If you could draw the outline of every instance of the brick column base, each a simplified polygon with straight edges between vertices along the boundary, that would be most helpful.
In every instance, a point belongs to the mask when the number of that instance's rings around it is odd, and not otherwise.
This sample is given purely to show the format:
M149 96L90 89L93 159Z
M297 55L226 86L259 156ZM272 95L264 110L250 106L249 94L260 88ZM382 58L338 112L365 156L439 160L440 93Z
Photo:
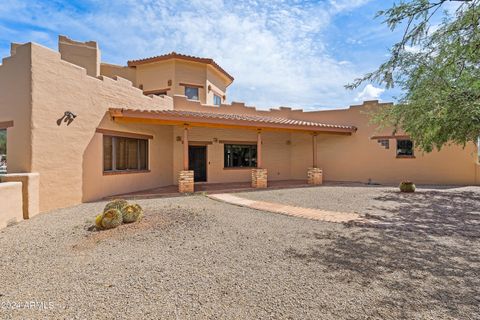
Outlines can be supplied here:
M179 172L178 183L178 189L180 193L193 193L194 191L194 173L193 169L188 171L181 171Z
M267 188L267 169L252 169L252 187L255 188Z
M307 174L308 178L308 184L315 185L319 185L323 184L323 172L321 169L317 168L308 168Z

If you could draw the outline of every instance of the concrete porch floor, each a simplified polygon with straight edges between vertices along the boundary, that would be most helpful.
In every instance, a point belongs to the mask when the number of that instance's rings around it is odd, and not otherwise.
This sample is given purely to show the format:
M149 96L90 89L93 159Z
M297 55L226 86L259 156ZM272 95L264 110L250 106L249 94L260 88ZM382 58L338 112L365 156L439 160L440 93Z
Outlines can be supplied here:
M281 189L288 188L311 187L312 185L307 184L307 180L283 180L279 181L268 181L268 187L265 189L256 189L251 187L251 182L217 183L195 183L195 193L205 193L209 194L248 191L257 191L269 189ZM171 185L167 186L122 194L107 197L104 199L109 200L119 198L135 200L133 199L145 199L161 197L170 197L181 196L182 194L178 192L178 185Z

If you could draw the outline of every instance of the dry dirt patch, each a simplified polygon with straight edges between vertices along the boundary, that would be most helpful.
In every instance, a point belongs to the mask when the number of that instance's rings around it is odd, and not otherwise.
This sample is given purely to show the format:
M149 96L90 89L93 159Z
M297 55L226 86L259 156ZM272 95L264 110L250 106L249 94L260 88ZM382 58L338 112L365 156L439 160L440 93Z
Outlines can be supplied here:
M101 244L112 241L126 241L136 235L152 232L163 232L173 227L173 225L194 223L197 219L197 214L188 210L181 210L171 208L161 211L146 211L144 216L140 221L127 224L123 224L116 228L104 230L97 230L94 226L94 222L87 221L84 227L85 233L83 238L71 245L71 249L79 251L90 250Z

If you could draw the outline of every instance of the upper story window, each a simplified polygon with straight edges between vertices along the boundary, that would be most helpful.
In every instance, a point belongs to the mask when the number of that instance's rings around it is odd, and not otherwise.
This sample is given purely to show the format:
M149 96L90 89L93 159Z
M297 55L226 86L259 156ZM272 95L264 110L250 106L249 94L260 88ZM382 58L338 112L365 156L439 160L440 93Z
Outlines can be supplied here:
M414 155L414 149L413 142L410 140L397 140L397 157L413 157Z
M221 102L221 97L219 95L215 94L214 93L213 104L219 106L220 106L222 101Z
M224 167L227 168L255 167L257 166L257 160L256 162L257 152L257 145L246 145L228 144L224 144Z
M103 141L104 165L104 172L129 171L148 170L148 139L140 139L103 135Z
M185 97L186 95L187 99L194 100L199 100L199 88L197 87L193 87L185 86Z

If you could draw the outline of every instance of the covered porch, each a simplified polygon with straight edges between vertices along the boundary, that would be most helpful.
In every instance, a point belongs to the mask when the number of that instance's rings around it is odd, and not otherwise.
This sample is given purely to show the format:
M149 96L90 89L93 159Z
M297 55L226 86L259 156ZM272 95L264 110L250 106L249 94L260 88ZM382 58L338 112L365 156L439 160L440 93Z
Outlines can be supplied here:
M303 185L315 185L322 184L323 174L318 162L317 137L321 135L350 135L356 131L356 127L299 120L248 115L170 110L143 111L128 109L110 109L110 115L114 121L122 124L137 123L173 127L173 164L174 186L159 187L140 193L145 195L204 192L224 191L227 186L230 190ZM155 150L152 150L152 157L156 157Z
M254 191L260 189L252 187L251 182L233 182L231 183L195 183L195 189L194 193L199 194L211 194L231 192ZM184 195L184 193L179 192L178 184L139 191L111 196L104 198L108 200L119 198L127 199L144 199L164 197L172 197ZM311 187L316 185L308 184L306 180L275 180L269 182L268 185L264 189L274 190L279 189L298 188Z

